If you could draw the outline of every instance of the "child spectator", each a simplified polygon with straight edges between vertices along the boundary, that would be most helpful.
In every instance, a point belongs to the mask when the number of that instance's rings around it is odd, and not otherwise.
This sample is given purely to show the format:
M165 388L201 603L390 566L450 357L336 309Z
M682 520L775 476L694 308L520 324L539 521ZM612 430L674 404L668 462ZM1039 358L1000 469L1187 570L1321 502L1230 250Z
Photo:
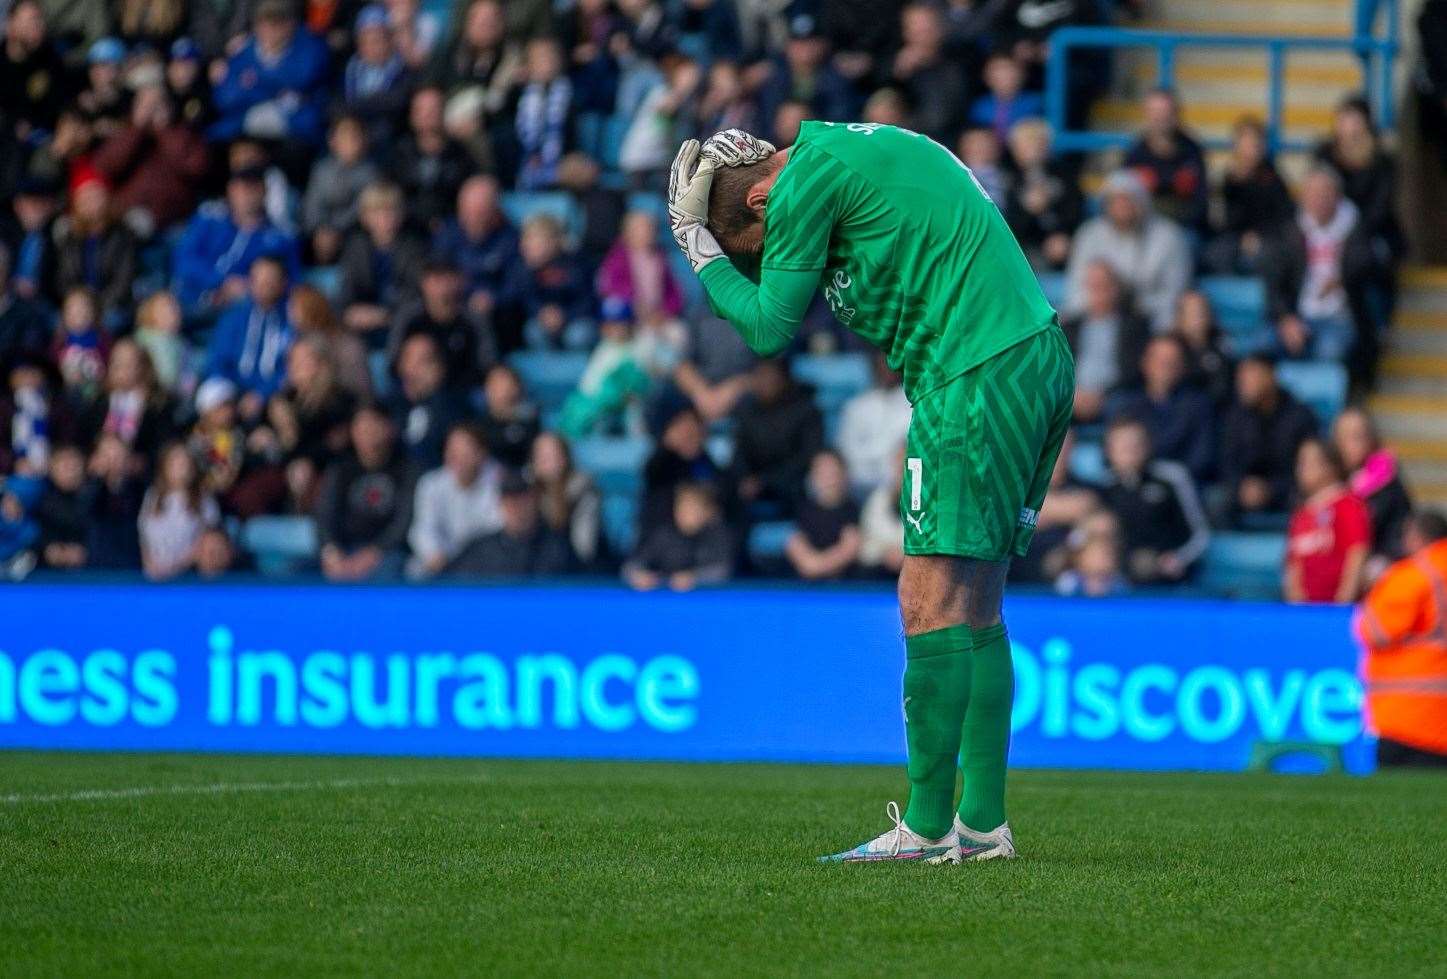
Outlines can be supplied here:
M1043 116L1045 107L1042 95L1037 92L1024 91L1025 69L1010 52L1000 51L991 54L986 60L983 70L983 79L988 92L975 100L970 113L970 121L972 125L990 129L1001 144L1007 139L1012 126L1025 119Z
M823 449L811 459L806 485L808 497L799 505L795 518L795 530L786 542L785 553L795 573L805 580L835 579L845 577L851 572L860 552L859 509L850 497L848 474L841 457L832 449Z
M1288 525L1283 596L1289 603L1351 603L1359 597L1364 583L1363 572L1370 548L1372 532L1370 515L1365 504L1344 486L1346 471L1339 456L1329 442L1314 437L1303 440L1296 455L1296 486L1301 500Z
M205 373L207 377L224 377L236 385L242 395L239 407L243 420L254 421L259 417L267 399L279 389L285 378L285 358L294 334L288 315L286 296L288 285L286 269L281 259L268 255L258 256L249 269L247 295L225 312L217 323L208 347Z
M452 561L483 536L501 529L503 523L500 494L503 477L502 467L488 457L484 436L478 426L460 422L447 433L442 466L422 475L417 484L413 521L408 536L412 557L408 567L409 575L418 578L429 578L446 572Z
M446 371L438 345L428 333L417 333L404 342L398 357L396 370L398 383L391 407L393 416L401 431L406 453L423 472L441 465L446 436L453 426L469 414L465 396L460 389L447 384Z
M75 102L99 138L105 138L114 133L123 124L126 95L122 85L122 65L126 57L125 44L113 37L101 37L91 44L86 55L85 85L75 97Z
M349 331L365 335L381 331L389 326L393 310L415 292L421 275L424 249L422 243L404 231L404 203L398 188L393 184L375 183L363 189L359 203L360 230L350 233L340 257L340 283L337 302L342 311L343 323Z
M722 583L732 575L733 543L711 490L705 484L685 483L678 486L674 494L673 519L656 527L644 537L637 551L623 567L623 579L635 590L646 591L665 586L675 591L688 591L700 585Z
M604 259L597 276L597 291L602 300L617 299L629 303L637 320L642 323L653 324L679 317L683 310L683 297L663 250L659 246L658 227L653 215L643 211L631 211L624 216L619 237Z
M860 546L858 559L861 567L873 573L892 577L898 574L903 564L903 542L904 528L900 510L901 487L903 479L905 452L902 440L894 452L892 479L877 485L869 491L859 521Z
M1078 532L1072 535L1067 569L1055 580L1055 590L1059 595L1083 597L1107 597L1125 594L1129 591L1129 584L1121 572L1122 543L1119 522L1114 516L1104 511L1099 511L1084 522Z
M61 381L52 361L40 354L24 354L12 359L7 375L8 391L0 400L0 472L12 471L24 475L39 476L47 471L50 447L53 441L65 441L72 433L72 421L65 399L55 396Z
M86 286L74 286L66 293L61 306L60 323L52 350L52 357L59 368L66 391L73 403L84 404L95 398L105 372L110 343L108 335L99 323L99 313L94 294Z
M572 437L578 437L602 428L622 426L637 431L643 428L641 413L635 412L628 418L628 409L642 408L640 403L678 363L684 339L681 324L662 320L655 329L641 324L635 326L633 310L625 299L610 298L603 301L600 327L601 339L593 350L577 387L565 401L559 422L560 430Z
M477 540L453 561L451 572L462 576L519 579L561 575L572 570L575 562L567 537L555 531L540 519L537 492L519 473L509 472L504 478L500 493L502 524L500 529Z
M158 382L149 356L134 338L126 337L117 341L111 353L101 394L90 401L80 415L79 429L90 445L104 432L117 436L134 453L134 464L138 472L146 471L161 446L175 436L175 403Z
M137 309L133 339L147 354L158 386L165 391L172 392L178 390L187 347L181 335L182 311L174 295L170 291L162 290L149 295Z
M0 245L13 244L13 254L7 255L8 263L4 271L8 270L9 287L15 296L27 301L20 309L33 310L28 303L41 295L52 228L58 209L55 185L49 180L34 175L23 176L15 188L12 209L16 218L13 233L8 231ZM16 314L11 303L3 313L7 319ZM0 295L4 294L5 285L0 282Z
M528 399L520 378L514 369L504 364L497 364L488 371L483 384L484 404L480 420L489 450L498 460L511 469L522 469L526 464L531 445L539 431L538 411L536 405Z
M345 67L342 80L342 98L348 110L367 122L369 140L375 145L384 145L392 136L394 122L407 102L407 66L394 43L387 11L380 3L372 3L363 7L357 15L355 25L355 50Z
M576 467L567 441L555 433L542 432L534 440L527 472L538 493L539 510L543 523L553 531L567 538L580 564L585 567L592 566L600 554L602 498L591 477Z
M851 484L863 493L890 482L895 478L897 449L905 440L912 412L899 375L890 367L883 351L877 351L871 357L873 384L870 389L850 398L842 408L836 443L848 470Z
M407 531L411 523L416 479L414 466L395 447L395 432L388 414L374 405L362 405L353 416L350 429L353 454L332 466L323 479L317 516L323 573L330 581L357 581L395 578L402 572Z
M1204 250L1203 261L1212 272L1225 275L1246 275L1258 273L1264 247L1277 232L1279 226L1290 219L1294 210L1290 193L1268 153L1265 127L1258 119L1248 116L1237 121L1233 128L1231 153L1219 186L1222 209L1216 236Z
M377 167L367 158L368 142L362 121L356 115L342 114L332 125L328 140L329 153L315 163L311 171L302 205L302 229L309 238L314 259L321 265L335 261L347 236L356 227L362 190L377 181Z
M139 519L139 528L143 569L147 577L156 581L171 579L194 568L197 558L197 546L205 530L219 525L220 511L215 500L203 487L201 473L186 445L172 442L161 451L157 464L155 481L144 498Z
M1204 553L1209 540L1209 527L1192 479L1181 463L1153 458L1149 432L1142 422L1127 418L1113 422L1107 429L1104 449L1109 472L1098 491L1104 506L1120 519L1129 577L1137 583L1179 582L1185 578Z
M239 476L245 459L245 439L243 431L237 422L236 400L237 392L235 385L226 378L210 378L198 387L195 398L196 420L187 443L199 467L204 487L208 493L220 495L229 492Z
M1047 123L1037 119L1026 119L1015 124L1010 131L1008 144L1016 172L1008 193L1004 209L1007 221L1032 263L1038 268L1061 269L1068 259L1071 239L1083 216L1084 204L1075 175L1051 154L1051 134Z
M84 454L75 445L59 445L52 452L48 477L35 514L40 532L37 548L41 564L51 569L76 569L85 567L88 562L88 539L90 528L89 502L84 491L86 474Z
M1399 463L1394 452L1383 445L1374 422L1363 408L1349 406L1338 415L1332 427L1332 443L1348 475L1348 488L1366 504L1371 519L1374 554L1393 559L1402 556L1401 543L1402 532L1413 509L1411 496L1403 480Z
M516 182L520 190L545 189L556 185L556 171L568 137L573 98L572 84L563 71L563 58L558 42L551 37L536 37L528 42L526 53L525 83L521 91L516 112L516 136L521 157Z
M507 289L507 300L524 322L524 335L528 346L533 349L587 350L597 338L592 318L594 298L588 279L579 261L565 252L562 225L551 215L537 214L524 223L520 241L521 265L516 268Z

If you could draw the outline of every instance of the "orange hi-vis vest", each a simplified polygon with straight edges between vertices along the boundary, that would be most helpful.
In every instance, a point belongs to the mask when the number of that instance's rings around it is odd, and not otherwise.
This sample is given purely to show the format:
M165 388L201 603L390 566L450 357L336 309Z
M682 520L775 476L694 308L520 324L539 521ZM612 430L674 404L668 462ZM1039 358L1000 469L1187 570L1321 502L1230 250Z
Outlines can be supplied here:
M1392 565L1375 584L1362 603L1356 629L1367 650L1364 668L1369 711L1377 735L1423 750L1447 755L1447 540L1441 540Z

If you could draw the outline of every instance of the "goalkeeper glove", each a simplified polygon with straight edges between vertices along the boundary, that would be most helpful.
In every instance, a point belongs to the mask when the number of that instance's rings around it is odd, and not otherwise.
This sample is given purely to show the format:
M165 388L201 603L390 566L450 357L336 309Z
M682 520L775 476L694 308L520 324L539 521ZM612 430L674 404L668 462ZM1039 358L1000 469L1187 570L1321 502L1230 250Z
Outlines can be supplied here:
M702 147L703 158L715 160L719 166L732 167L753 164L767 158L775 152L775 147L767 141L754 136L740 129L733 128L720 132L705 141Z
M706 227L709 194L717 161L707 156L700 159L700 143L691 138L683 143L672 165L668 191L668 210L670 227L676 242L690 262L696 273L709 263L724 256L716 240Z

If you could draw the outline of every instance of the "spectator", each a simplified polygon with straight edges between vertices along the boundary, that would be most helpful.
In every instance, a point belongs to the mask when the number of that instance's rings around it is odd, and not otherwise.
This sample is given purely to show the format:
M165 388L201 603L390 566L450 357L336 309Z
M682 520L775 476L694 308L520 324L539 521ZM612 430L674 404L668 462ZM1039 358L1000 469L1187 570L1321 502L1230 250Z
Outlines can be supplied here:
M808 105L808 118L840 121L854 118L858 103L849 83L830 62L829 40L819 32L814 16L801 12L788 20L788 36L781 55L768 66L767 79L758 95L760 114L766 118L771 117L784 102L801 99Z
M1176 314L1169 335L1180 341L1188 357L1187 383L1205 392L1216 409L1223 408L1230 399L1232 385L1232 365L1223 334L1217 324L1209 298L1201 291L1193 289L1182 293L1177 303Z
M37 305L14 292L10 279L11 267L9 249L0 243L0 370L5 370L15 359L31 355L43 355L50 347L51 333L45 316Z
M627 196L619 187L603 185L600 181L601 171L597 162L585 154L575 151L565 156L559 165L559 185L571 194L582 211L582 231L579 237L579 255L589 267L601 265L611 249L615 246L617 235L627 208Z
M679 317L683 310L683 297L666 257L659 245L658 228L653 215L643 211L632 211L624 216L620 236L608 252L598 272L596 285L599 296L605 300L612 298L629 303L636 318L642 322L653 324Z
M731 476L739 498L748 505L771 504L792 515L803 495L805 476L811 460L823 446L823 422L810 390L794 381L784 360L761 360L753 369L749 378L750 396L742 402L736 412L735 449Z
M897 449L905 440L912 412L898 373L893 370L882 352L876 352L871 358L873 386L849 399L842 408L836 442L839 452L847 467L850 482L860 492L868 492L895 479Z
M1068 309L1078 310L1082 301L1084 268L1096 260L1107 261L1132 294L1138 309L1148 317L1157 331L1163 331L1169 324L1177 298L1189 284L1193 262L1186 237L1175 223L1153 212L1145 186L1133 171L1117 171L1107 180L1101 196L1103 213L1085 222L1077 233L1068 267Z
M496 0L472 0L466 7L461 19L461 27L446 49L436 57L431 67L432 76L448 95L448 114L461 114L460 109L478 107L489 117L495 117L507 106L524 67L520 47L506 39L503 5Z
M1264 247L1277 233L1280 225L1291 219L1294 208L1289 192L1267 151L1266 130L1257 118L1246 116L1233 126L1231 154L1219 186L1222 209L1216 236L1205 249L1203 259L1206 266L1219 275L1251 275L1259 272Z
M822 449L811 459L806 483L807 497L799 505L795 519L795 529L786 542L785 554L795 573L805 580L835 579L845 577L852 571L860 552L859 508L850 497L848 473L841 457L832 449Z
M171 392L177 390L182 378L183 361L187 353L187 346L181 335L182 312L173 294L164 289L153 293L139 304L135 320L135 329L131 338L145 352L155 384L162 391Z
M593 566L600 556L602 497L591 478L575 466L569 445L560 435L543 431L534 440L527 472L538 493L539 510L543 524L569 541L572 551L583 567Z
M411 522L416 475L413 466L395 447L395 432L388 414L375 405L362 405L351 418L352 455L328 469L321 488L317 518L321 547L321 565L324 576L333 581L385 580L398 577L403 569L406 535Z
M749 132L758 132L763 116L756 103L747 90L742 72L737 62L720 58L713 61L708 68L704 88L698 104L699 127L698 132L700 139L733 127ZM722 6L716 3L712 7Z
M1157 457L1183 464L1193 479L1205 483L1216 473L1216 420L1214 407L1207 395L1187 382L1188 358L1183 344L1169 335L1152 339L1146 346L1140 362L1140 385L1117 392L1108 402L1104 416L1108 422L1125 418L1132 418L1143 422Z
M462 280L456 267L445 259L430 259L421 268L419 298L399 309L392 323L388 346L390 351L396 352L407 339L420 334L430 336L444 354L450 387L472 386L497 359L497 348L488 318L464 306L462 296Z
M1229 513L1234 516L1280 512L1286 507L1292 487L1296 455L1302 442L1316 433L1317 425L1311 411L1278 385L1270 360L1261 355L1246 356L1236 367L1235 403L1229 408L1222 425L1221 477L1228 494Z
M62 107L73 93L74 81L49 33L43 7L39 0L16 0L9 7L5 21L4 42L0 52L0 91L7 93L6 125L11 127L18 142L39 141L56 126Z
M8 243L12 246L6 253L7 264L1 271L5 272L7 281L0 279L0 298L10 293L22 299L40 301L53 224L57 213L56 188L50 180L34 176L23 176L16 186L11 208L14 218L13 227L5 227L4 215L0 215L0 249ZM0 325L0 344L3 344L4 325Z
M573 437L618 427L641 429L641 401L653 391L657 377L667 374L677 362L683 339L681 326L651 330L641 325L635 330L633 310L626 300L610 298L603 302L600 326L601 339L593 349L576 387L565 400L558 425L563 434Z
M1005 142L1014 126L1024 120L1043 116L1045 108L1043 96L1037 92L1024 91L1025 68L1009 51L993 52L985 61L983 77L988 93L975 99L970 112L970 124L991 129L1000 143Z
M435 12L421 9L419 0L383 0L394 44L408 69L415 71L426 65L435 51L443 31L443 23Z
M471 577L528 578L560 575L572 570L574 559L567 537L551 529L540 519L537 490L516 472L505 475L501 488L502 527L497 531L479 538L453 562L453 573Z
M173 253L172 286L183 308L194 316L210 316L246 295L248 271L254 259L262 255L279 256L289 276L294 278L299 270L296 243L292 237L271 224L265 213L265 173L259 169L252 168L233 172L226 185L225 200L203 204L191 219Z
M497 180L489 176L475 176L466 181L456 195L456 214L434 238L433 248L437 257L453 264L462 274L465 300L469 310L478 315L492 316L504 289L521 266L518 234L500 208L501 189ZM503 352L509 352L521 345L520 339L510 339Z
M90 45L86 53L85 84L76 96L74 104L91 125L97 137L102 138L112 135L124 122L124 106L126 94L122 86L122 66L127 54L125 45L114 37L101 37Z
M286 301L288 286L286 266L281 258L262 254L249 266L247 295L223 314L217 324L208 347L205 373L207 377L225 377L237 385L241 392L240 412L249 422L259 416L266 400L280 388L284 379L286 354L294 335Z
M526 464L531 446L539 431L537 406L527 398L520 378L512 367L498 363L489 369L483 383L484 406L479 421L485 433L490 452L502 463L512 469L522 469Z
M302 209L302 229L309 237L313 256L319 264L329 264L336 259L347 236L357 225L362 191L377 181L377 167L367 158L368 142L362 122L356 115L342 114L333 122L328 139L329 153L313 166L306 188Z
M1150 333L1148 323L1131 309L1114 271L1108 261L1096 260L1085 268L1082 281L1083 296L1080 309L1065 316L1061 324L1074 354L1076 369L1075 420L1083 422L1098 421L1106 405L1107 396L1118 389L1136 386L1140 378L1140 366Z
M139 528L143 569L147 577L153 580L171 579L193 569L197 560L197 546L205 530L219 525L220 511L214 498L203 490L201 473L186 446L181 443L171 443L162 450L157 461L155 482L144 498L139 519Z
M484 435L477 426L463 422L454 425L447 434L442 466L426 473L418 480L413 522L407 538L413 555L408 570L413 577L426 578L445 573L453 561L484 536L500 530L503 525L500 493L503 477L503 469L488 456Z
M1051 154L1049 126L1039 119L1024 119L1009 129L1008 145L1016 173L1007 195L1004 211L1010 227L1033 264L1040 269L1059 269L1065 266L1069 253L1071 238L1080 222L1084 207L1076 176Z
M1283 226L1263 264L1269 314L1275 323L1279 352L1290 357L1342 362L1365 324L1354 320L1352 286L1371 274L1373 259L1356 206L1342 197L1339 179L1334 171L1317 166L1302 180L1300 206L1295 222Z
M520 245L522 261L514 270L505 291L504 302L524 324L523 334L528 346L534 349L588 349L596 339L596 327L592 319L594 300L586 272L577 258L564 250L563 229L556 219L547 214L538 214L528 219L523 228Z
M142 237L150 237L173 226L193 212L201 183L207 172L211 158L205 142L189 125L176 119L171 100L160 83L138 88L131 102L128 120L99 146L93 159L98 170L115 189L112 205Z
M96 395L105 370L110 344L109 334L100 325L95 295L86 286L74 286L65 293L61 308L60 322L52 348L51 355L60 372L67 395L72 403L84 404Z
M1152 457L1151 438L1144 423L1126 417L1111 423L1105 435L1105 454L1109 472L1099 491L1103 505L1120 519L1129 577L1136 583L1175 583L1185 579L1204 552L1210 538L1208 523L1190 475L1180 463Z
M1031 583L1046 583L1054 581L1068 568L1072 559L1071 539L1093 514L1104 512L1098 487L1084 482L1073 475L1071 468L1076 436L1071 430L1067 434L1052 471L1045 498L1038 512L1036 528L1029 551L1024 557L1013 559L1009 570L1010 580Z
M521 89L516 110L516 138L520 157L516 182L519 190L539 190L556 186L557 167L567 143L574 99L572 84L566 74L559 44L553 38L540 37L529 40L526 50L525 81Z
M358 12L355 23L355 50L345 67L342 82L342 95L347 111L355 114L367 124L369 140L375 145L382 145L392 137L394 124L408 100L408 68L394 40L387 10L379 3L369 3Z
M40 537L40 529L34 512L40 500L44 485L42 477L17 473L9 475L0 475L0 575L18 581L29 575L38 562L34 549Z
M643 538L639 547L623 568L624 580L635 590L646 591L665 586L675 591L689 591L700 585L718 584L727 580L732 574L733 541L721 517L720 509L709 487L703 484L683 483L675 489L672 520L658 525Z
M700 79L700 68L693 60L675 55L664 62L662 80L654 78L637 106L619 106L618 115L629 120L618 153L618 166L632 187L663 189L668 168L680 138L693 132L693 119L690 111Z
M402 188L412 218L429 233L436 233L457 200L459 191L474 166L466 149L448 135L444 127L444 96L440 88L423 86L413 92L409 105L408 128L394 148L386 167L389 174ZM463 209L459 201L457 209L460 215Z
M431 335L418 332L403 342L396 363L398 386L391 411L400 429L407 454L423 472L441 465L446 434L468 414L465 398L459 390L446 384L446 371L438 344Z
M1209 200L1204 155L1199 144L1181 125L1179 104L1175 92L1166 88L1157 88L1146 95L1143 103L1144 127L1136 142L1127 150L1124 165L1137 174L1151 195L1157 212L1191 231L1205 231Z
M285 486L296 509L306 513L314 509L320 475L346 454L349 424L358 399L340 384L329 346L324 338L313 333L299 336L288 351L286 384L268 403L264 427L255 428L248 440L250 445L284 464Z
M202 53L195 41L187 37L181 37L172 42L165 67L164 82L166 90L175 106L176 118L196 132L201 133L214 121L215 113L210 85L201 65Z
M199 466L203 486L208 492L219 496L230 492L241 474L245 461L245 437L237 417L237 388L227 378L215 377L202 382L197 389L194 401L196 420L188 440L188 448Z
M325 44L308 30L299 29L292 6L287 0L262 0L255 6L254 30L227 60L212 95L218 118L207 133L214 140L232 140L244 134L256 138L315 145L323 141L323 86L328 68L328 54Z
M121 0L115 5L116 11L115 19L121 37L126 43L131 44L138 55L152 51L164 51L178 36L186 25L187 11L184 5L166 0Z
M139 519L146 490L145 482L133 469L132 456L127 446L115 435L102 433L88 463L88 480L85 489L88 511L87 559L90 569L132 570L141 567Z
M1301 501L1289 520L1283 592L1287 603L1351 603L1359 597L1364 584L1364 570L1372 539L1372 526L1366 505L1343 485L1347 473L1333 446L1320 438L1309 437L1300 444L1296 459L1296 487Z
M342 310L342 322L348 330L363 335L379 333L389 327L393 309L416 291L420 279L424 252L422 243L404 231L404 206L400 191L394 184L376 183L364 188L359 202L360 230L351 233L341 253L338 305Z
M859 521L860 542L858 560L860 567L867 571L890 577L897 576L904 562L903 543L904 527L901 515L900 504L904 467L904 447L902 441L894 452L892 479L869 490Z
M729 416L747 389L747 377L756 359L734 328L723 319L712 315L701 315L685 321L686 339L681 361L675 369L672 380L679 393L693 405L704 419L712 422Z
M75 171L71 185L71 205L69 211L53 223L47 291L51 297L61 297L79 286L93 291L107 326L114 328L122 324L131 308L132 289L138 266L138 244L131 230L113 217L111 195L104 179L93 166Z
M695 483L716 486L721 482L721 472L706 450L706 431L700 415L689 405L673 411L663 423L656 447L644 467L642 502L639 515L640 539L645 538L656 528L671 521L676 490L684 483Z
M61 379L53 361L44 354L26 354L12 358L8 365L8 392L0 398L0 455L0 472L12 471L22 475L41 476L47 469L51 441L70 441L74 426L65 399L57 396L61 386Z
M292 287L288 300L288 315L297 336L313 336L323 341L328 349L328 354L335 367L337 380L344 389L356 397L365 399L371 392L372 384L365 346L357 336L344 331L325 296L314 286L302 284Z
M175 403L159 383L149 354L134 338L126 337L117 341L111 352L101 395L84 408L79 419L79 428L89 444L94 444L102 433L116 435L134 454L134 467L138 473L145 471L161 446L175 436Z
M945 27L942 14L935 6L924 3L911 3L901 12L901 31L903 43L894 57L892 68L893 83L903 91L912 111L913 128L939 142L948 144L964 121L965 110L969 103L969 81L965 67L945 51Z
M88 565L89 555L87 546L90 528L90 514L85 492L85 456L75 445L58 445L51 454L48 477L35 512L39 533L36 549L42 566L51 569L80 569Z
M986 195L1002 210L1006 206L1011 184L1011 177L1001 164L1002 144L991 128L973 128L965 130L959 141L959 159L967 166Z
M1342 192L1355 206L1368 239L1384 265L1399 257L1404 249L1404 240L1396 212L1396 164L1394 158L1382 145L1374 124L1369 105L1359 95L1343 99L1334 112L1331 137L1316 148L1314 156L1317 162L1335 172L1339 178Z
M1347 476L1347 485L1351 492L1365 503L1371 519L1374 554L1394 559L1402 556L1401 543L1402 532L1413 509L1412 500L1403 480L1398 460L1394 452L1383 445L1374 422L1365 410L1359 407L1348 407L1339 414L1332 425L1332 445L1341 460Z
M1117 596L1127 593L1130 587L1128 581L1121 571L1123 546L1120 523L1115 516L1107 511L1098 511L1084 521L1078 533L1071 534L1067 569L1055 580L1055 590L1059 595L1092 598Z

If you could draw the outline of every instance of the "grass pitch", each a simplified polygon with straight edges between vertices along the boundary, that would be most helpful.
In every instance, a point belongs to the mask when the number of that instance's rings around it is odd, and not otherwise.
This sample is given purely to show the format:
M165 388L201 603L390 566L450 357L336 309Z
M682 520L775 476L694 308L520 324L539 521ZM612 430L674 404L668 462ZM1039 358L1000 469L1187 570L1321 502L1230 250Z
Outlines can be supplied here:
M853 844L884 829L883 803L902 792L901 772L880 768L564 763L351 758L0 753L0 975L781 975L1441 975L1447 960L1447 778L1424 774L1363 779L1056 772L1015 772L1010 804L1023 859L952 868L909 865L815 866L813 856Z

